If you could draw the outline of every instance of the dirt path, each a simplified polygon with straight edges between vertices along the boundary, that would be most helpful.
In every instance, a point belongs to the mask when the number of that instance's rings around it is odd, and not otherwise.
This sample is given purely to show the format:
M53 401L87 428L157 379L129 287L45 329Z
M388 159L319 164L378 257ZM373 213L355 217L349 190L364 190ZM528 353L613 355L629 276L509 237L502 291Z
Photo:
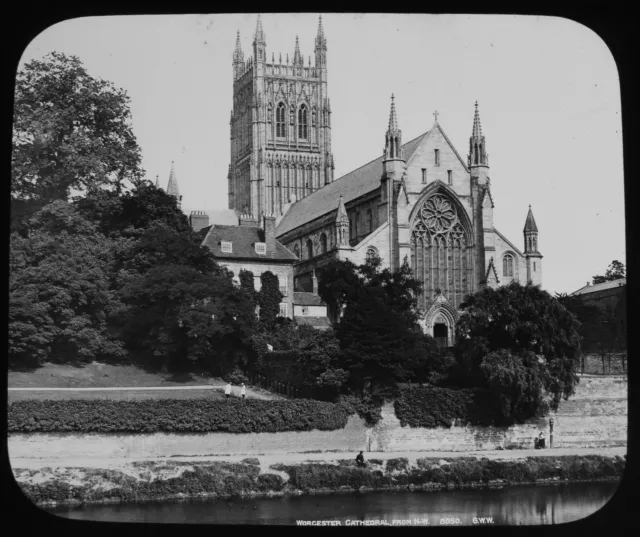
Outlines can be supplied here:
M384 460L403 457L408 459L411 464L416 464L417 458L450 458L467 457L488 458L493 460L518 459L529 457L557 457L575 455L585 455L624 456L627 452L627 447L613 447L609 448L564 448L537 450L514 450L459 452L434 452L430 451L418 452L369 452L365 454L365 459L380 459ZM329 463L346 459L355 459L356 452L290 453L255 455L217 456L189 457L173 457L158 459L151 459L157 461L180 461L198 463L221 461L237 462L247 458L257 458L263 470L268 469L270 465L278 463L289 464L299 464L305 462ZM67 459L58 459L54 460L42 459L11 458L12 468L28 469L63 467L107 468L122 468L133 462L149 459L79 458Z

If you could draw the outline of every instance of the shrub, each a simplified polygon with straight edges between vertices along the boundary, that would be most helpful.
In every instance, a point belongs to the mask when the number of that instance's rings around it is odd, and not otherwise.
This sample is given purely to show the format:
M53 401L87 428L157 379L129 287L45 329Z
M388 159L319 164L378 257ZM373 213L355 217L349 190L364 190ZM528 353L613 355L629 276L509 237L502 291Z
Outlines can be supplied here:
M408 458L397 458L393 459L388 459L386 467L387 472L400 471L406 470L408 467Z
M353 414L357 413L365 422L369 426L375 425L381 418L383 399L379 397L374 397L368 394L363 396L349 395L340 396L339 403L344 407L349 414Z
M260 400L241 400L233 398L215 400L207 399L118 401L102 400L18 401L11 404L8 411L8 433L57 432L106 433L153 433L160 432L201 433L212 432L245 433L321 430L334 430L344 428L349 415L344 406L331 403L309 400L286 400L282 401Z

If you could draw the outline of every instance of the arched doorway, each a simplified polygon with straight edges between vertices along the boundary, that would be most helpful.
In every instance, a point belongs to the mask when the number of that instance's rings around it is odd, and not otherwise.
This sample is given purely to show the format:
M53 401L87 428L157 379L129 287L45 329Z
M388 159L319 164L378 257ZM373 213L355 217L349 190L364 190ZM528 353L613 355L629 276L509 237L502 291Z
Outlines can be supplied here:
M436 322L433 327L433 336L437 343L439 347L447 347L449 342L449 336L448 338L449 330L447 324L440 322Z

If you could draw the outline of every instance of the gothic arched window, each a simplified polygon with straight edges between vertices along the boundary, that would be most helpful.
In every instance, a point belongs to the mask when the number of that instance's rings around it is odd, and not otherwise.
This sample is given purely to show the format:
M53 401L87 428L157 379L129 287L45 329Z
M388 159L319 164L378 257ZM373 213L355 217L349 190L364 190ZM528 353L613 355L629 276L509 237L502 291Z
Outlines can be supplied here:
M306 105L302 104L298 112L298 137L301 139L307 139L308 135L308 113Z
M308 239L306 244L307 250L307 258L309 258L309 259L313 257L313 244L311 240L312 239Z
M373 231L373 214L371 209L368 209L367 212L367 219L369 232Z
M286 136L285 123L285 107L284 103L280 102L276 110L276 136L282 138Z
M322 233L320 237L320 243L321 253L323 254L327 252L327 237L325 233Z
M506 254L503 258L503 276L506 277L513 277L513 272L514 260L512 255L508 254Z
M294 244L293 252L295 256L299 259L300 259L300 250L297 244L295 246Z
M418 307L426 311L432 304L434 299L439 292L443 293L454 308L458 308L466 295L470 293L473 280L473 261L470 226L464 211L454 199L450 198L443 192L436 192L418 204L416 215L412 223L411 258L412 268L416 278L422 282L424 291L418 298Z

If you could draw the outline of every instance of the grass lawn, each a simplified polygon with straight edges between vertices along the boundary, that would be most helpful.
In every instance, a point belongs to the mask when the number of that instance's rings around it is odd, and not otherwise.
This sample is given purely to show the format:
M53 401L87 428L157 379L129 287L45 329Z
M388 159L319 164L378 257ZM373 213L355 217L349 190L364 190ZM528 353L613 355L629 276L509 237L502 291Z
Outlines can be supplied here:
M138 367L131 365L114 365L95 363L78 366L47 363L32 371L26 372L10 370L8 374L8 388L47 388L136 387L203 386L212 383L220 386L224 384L221 379L190 373L181 374L148 372Z

